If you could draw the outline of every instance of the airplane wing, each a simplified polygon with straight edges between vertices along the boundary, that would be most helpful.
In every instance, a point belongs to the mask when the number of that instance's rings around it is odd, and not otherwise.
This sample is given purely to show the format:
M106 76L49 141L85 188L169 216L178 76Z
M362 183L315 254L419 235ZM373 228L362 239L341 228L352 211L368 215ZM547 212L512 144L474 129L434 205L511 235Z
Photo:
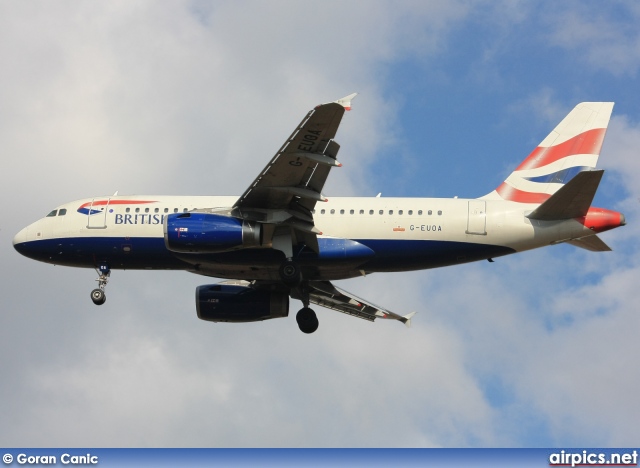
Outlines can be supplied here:
M322 189L331 168L342 166L336 159L340 145L333 140L345 111L351 109L351 101L357 92L337 101L319 105L308 113L272 159L249 187L236 202L232 210L233 214L242 218L270 224L288 226L297 234L297 239L305 241L312 248L317 251L317 235L319 231L315 228L311 212L314 208L317 201L326 201Z
M411 327L411 318L415 315L415 311L405 316L399 315L368 302L350 293L335 286L330 281L309 281L310 295L310 301L315 304L353 316L364 319L369 321L373 321L377 318L390 319L394 319L404 323L407 327Z
M356 317L373 322L377 318L398 320L403 323L408 327L411 327L411 319L417 312L412 312L404 316L399 315L362 299L353 294L335 286L330 281L310 281L308 284L311 303ZM274 283L267 281L226 280L217 284L232 285L237 285L259 289L273 290ZM290 292L291 297L295 299L300 299L299 295L299 291L294 288Z

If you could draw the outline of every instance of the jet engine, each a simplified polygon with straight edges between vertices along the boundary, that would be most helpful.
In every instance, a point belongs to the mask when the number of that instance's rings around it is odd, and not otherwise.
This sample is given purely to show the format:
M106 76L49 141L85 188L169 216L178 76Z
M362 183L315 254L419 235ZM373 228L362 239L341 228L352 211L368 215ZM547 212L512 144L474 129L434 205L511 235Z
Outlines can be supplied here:
M217 214L193 212L188 213L172 214L165 217L164 226L164 232L165 244L168 250L176 252L195 253L214 253L237 249L261 246L261 225L255 222Z
M287 293L277 291L257 290L247 286L222 284L199 286L196 290L196 304L198 319L215 322L247 322L260 321L275 318L288 317L289 298Z

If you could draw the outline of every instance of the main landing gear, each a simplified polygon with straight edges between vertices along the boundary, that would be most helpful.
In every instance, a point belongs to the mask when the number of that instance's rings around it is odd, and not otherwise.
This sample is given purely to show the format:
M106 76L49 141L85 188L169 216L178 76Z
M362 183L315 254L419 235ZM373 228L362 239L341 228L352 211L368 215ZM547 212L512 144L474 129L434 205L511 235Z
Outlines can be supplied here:
M319 325L319 322L317 318L316 314L307 304L298 312L296 316L296 320L300 329L303 333L310 334L316 331Z
M91 299L95 305L102 305L106 300L106 295L104 290L108 281L110 274L110 270L109 266L105 264L101 264L95 271L99 274L99 278L95 280L98 281L98 288L91 291Z
M300 329L303 333L310 334L317 330L319 323L316 314L309 306L310 302L308 288L306 283L303 279L299 265L291 259L287 259L281 265L279 271L281 280L285 285L295 289L296 295L303 303L303 308L296 314L296 320Z

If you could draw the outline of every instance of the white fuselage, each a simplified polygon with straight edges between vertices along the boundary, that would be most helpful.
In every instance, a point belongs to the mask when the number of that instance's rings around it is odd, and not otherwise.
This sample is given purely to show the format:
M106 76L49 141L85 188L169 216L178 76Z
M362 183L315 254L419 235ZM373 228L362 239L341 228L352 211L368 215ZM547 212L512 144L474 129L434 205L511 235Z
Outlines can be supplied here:
M306 263L318 267L317 278L330 280L378 271L396 271L429 268L491 258L592 234L579 220L545 221L530 220L525 215L536 206L498 200L424 198L393 198L335 197L324 203L317 203L313 214L315 225L323 233L319 237L321 255L317 258L310 256ZM101 262L108 262L112 268L177 269L193 270L211 276L234 278L252 277L271 278L274 274L256 272L277 267L278 262L264 251L274 252L270 245L247 250L257 259L251 273L247 273L249 260L238 257L238 250L213 255L205 261L192 261L190 254L176 254L167 250L164 244L163 222L166 215L194 210L230 208L238 197L114 196L80 200L59 206L46 217L39 220L19 232L14 239L14 244L23 246L21 253L44 262L64 265L94 267ZM333 238L353 240L373 250L375 255L365 259L352 259L346 251L343 261L335 255L325 262L322 255L323 245ZM322 262L330 264L326 270Z

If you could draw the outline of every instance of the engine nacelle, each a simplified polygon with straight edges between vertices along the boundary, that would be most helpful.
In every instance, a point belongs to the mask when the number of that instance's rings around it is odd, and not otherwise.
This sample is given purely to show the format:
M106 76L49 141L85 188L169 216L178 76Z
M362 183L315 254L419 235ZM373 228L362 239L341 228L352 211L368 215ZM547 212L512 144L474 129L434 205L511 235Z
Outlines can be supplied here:
M208 321L217 322L247 322L260 321L275 318L288 317L289 301L288 293L264 290L256 290L249 287L238 285L215 284L199 286L196 290L196 305L198 318Z
M201 253L214 253L237 249L261 246L261 225L255 222L217 214L193 212L189 213L171 214L165 217L164 226L164 236L167 249L176 252Z

